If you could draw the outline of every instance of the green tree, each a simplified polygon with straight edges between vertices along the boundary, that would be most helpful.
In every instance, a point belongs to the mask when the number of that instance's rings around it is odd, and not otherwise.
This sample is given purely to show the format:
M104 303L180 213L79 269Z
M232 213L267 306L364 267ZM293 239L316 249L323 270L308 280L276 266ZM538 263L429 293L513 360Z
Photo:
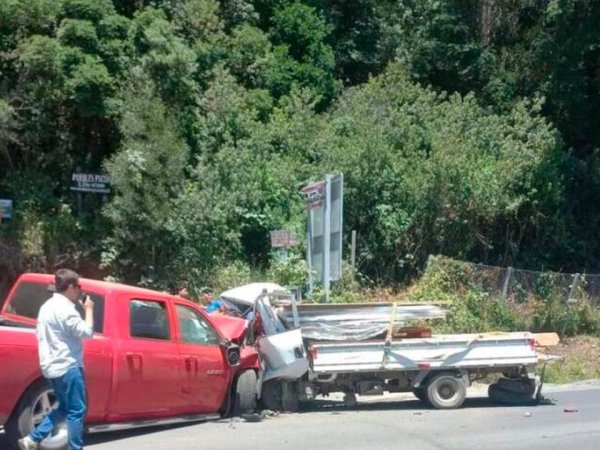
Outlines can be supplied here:
M184 171L188 158L188 148L177 132L173 117L157 95L153 83L147 79L140 69L132 71L126 95L122 121L120 127L123 138L121 149L106 162L106 167L116 194L104 211L112 226L112 234L105 242L104 263L118 274L129 280L139 280L143 278L153 283L168 278L170 265L177 250L168 231L168 224L173 213L173 204L184 187Z
M363 248L364 273L395 280L422 264L427 255L440 253L463 258L504 263L520 258L527 252L560 239L552 230L559 219L557 211L563 196L559 173L561 143L556 133L539 114L539 105L523 102L507 115L487 114L472 96L443 96L411 83L405 73L397 67L392 67L383 75L344 96L332 117L326 133L330 142L323 157L326 168L344 173L346 185L345 210L347 230L356 229L367 244Z
M324 103L328 102L336 95L337 85L335 77L335 61L332 48L327 42L331 29L325 20L314 8L295 2L277 9L272 19L272 27L270 32L273 44L273 56L266 72L266 84L276 98L290 92L293 85L310 88L323 98Z

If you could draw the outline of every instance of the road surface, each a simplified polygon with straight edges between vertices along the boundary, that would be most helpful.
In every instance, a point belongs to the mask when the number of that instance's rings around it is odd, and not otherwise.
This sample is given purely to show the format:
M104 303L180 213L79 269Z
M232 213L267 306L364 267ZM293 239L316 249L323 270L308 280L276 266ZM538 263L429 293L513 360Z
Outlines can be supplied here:
M309 410L296 414L282 414L253 423L237 418L175 427L165 427L86 435L86 450L123 450L146 449L156 450L189 449L236 450L250 449L263 450L385 450L389 449L448 450L494 449L550 450L554 449L595 450L600 448L600 386L580 386L549 389L545 394L554 404L525 407L492 406L485 397L470 397L462 409L445 411L429 409L406 393L359 399L358 408L348 409L338 400L320 400ZM0 434L0 450L8 448L4 436Z

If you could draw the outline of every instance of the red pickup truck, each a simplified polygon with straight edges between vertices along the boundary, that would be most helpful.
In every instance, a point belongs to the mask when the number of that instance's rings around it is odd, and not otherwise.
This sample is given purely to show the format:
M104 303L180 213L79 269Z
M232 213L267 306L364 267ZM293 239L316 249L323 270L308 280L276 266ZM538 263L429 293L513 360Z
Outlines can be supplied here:
M108 430L128 426L144 426L176 421L199 420L214 416L254 409L256 399L257 375L260 365L255 348L242 346L248 327L245 320L219 315L207 315L199 305L164 293L120 284L80 278L83 291L91 296L95 305L95 332L93 338L85 341L84 348L85 371L88 395L86 431ZM42 376L39 367L35 326L38 310L49 297L48 287L55 277L45 274L24 274L18 279L5 300L0 311L0 420L12 445L31 430L56 403L51 389ZM66 428L62 428L42 443L41 449L61 449L67 446Z

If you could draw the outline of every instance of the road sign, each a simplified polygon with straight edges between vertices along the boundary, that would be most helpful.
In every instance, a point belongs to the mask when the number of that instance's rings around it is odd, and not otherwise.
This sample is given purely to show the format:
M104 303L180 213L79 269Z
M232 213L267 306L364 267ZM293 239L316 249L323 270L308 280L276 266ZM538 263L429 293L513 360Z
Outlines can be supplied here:
M288 248L297 245L298 241L296 233L292 231L282 230L275 230L270 232L271 240L271 246L274 248Z
M70 190L74 191L83 192L104 194L108 194L111 192L110 177L104 174L80 173L73 173L71 179L71 185Z
M313 209L320 208L322 204L325 197L325 181L321 181L314 183L310 184L303 188L302 191L306 196L306 204L309 209Z
M0 221L7 221L11 219L12 219L13 207L13 200L11 199L0 199Z
M313 272L316 279L321 281L327 298L329 292L330 282L341 279L342 273L342 236L343 214L343 174L335 175L327 174L324 181L310 184L301 190L307 195L308 222L307 259L309 270L309 282L311 292L313 287Z

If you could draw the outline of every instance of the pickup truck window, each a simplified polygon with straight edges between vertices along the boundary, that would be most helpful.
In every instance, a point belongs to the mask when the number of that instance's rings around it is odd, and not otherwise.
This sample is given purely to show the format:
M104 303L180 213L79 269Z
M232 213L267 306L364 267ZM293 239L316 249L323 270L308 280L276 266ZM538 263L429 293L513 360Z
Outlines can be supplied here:
M156 301L134 299L130 303L130 337L170 340L170 335L165 303Z
M39 310L45 301L54 294L48 290L47 285L34 282L29 282L25 281L20 283L12 297L9 300L6 311L8 313L19 315L33 319L37 319ZM103 333L104 315L104 296L86 292L91 297L94 302L94 331L98 333ZM83 319L83 310L79 305L75 306Z
M218 344L219 338L216 332L201 314L189 307L182 305L176 305L177 317L181 334L181 340L186 343L207 344Z

